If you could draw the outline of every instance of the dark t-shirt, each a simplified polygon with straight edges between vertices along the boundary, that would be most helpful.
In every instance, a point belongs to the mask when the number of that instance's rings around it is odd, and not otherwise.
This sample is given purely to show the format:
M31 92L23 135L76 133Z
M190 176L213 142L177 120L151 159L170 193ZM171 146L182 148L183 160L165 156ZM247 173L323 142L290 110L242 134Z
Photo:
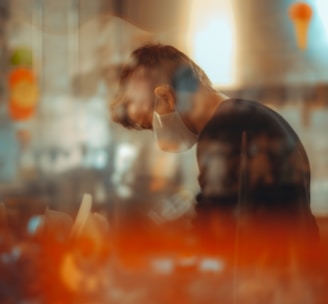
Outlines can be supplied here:
M239 99L230 99L221 103L212 118L203 129L199 137L197 149L197 158L200 171L199 180L201 192L197 199L198 203L196 207L198 212L206 211L215 209L222 210L236 209L240 212L255 216L265 214L271 217L275 216L292 218L308 222L311 228L317 229L310 209L310 166L306 152L298 136L284 118L274 111L258 102Z

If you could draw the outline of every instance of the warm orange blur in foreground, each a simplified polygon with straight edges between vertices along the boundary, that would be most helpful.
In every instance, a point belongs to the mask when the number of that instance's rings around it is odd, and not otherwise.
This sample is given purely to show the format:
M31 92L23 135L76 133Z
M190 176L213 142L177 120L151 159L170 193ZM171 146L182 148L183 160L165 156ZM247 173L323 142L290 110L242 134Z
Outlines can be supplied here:
M261 229L222 229L209 224L198 230L187 229L180 223L171 223L160 227L154 224L148 225L138 222L113 226L108 234L103 234L101 242L89 235L82 235L77 239L63 239L53 230L44 231L18 242L6 231L1 232L0 303L11 303L22 299L36 301L32 303L234 303L312 303L323 303L327 297L328 267L327 257L328 243L324 240L320 244L308 246L302 242L286 243L286 227L281 223L271 227L262 226Z

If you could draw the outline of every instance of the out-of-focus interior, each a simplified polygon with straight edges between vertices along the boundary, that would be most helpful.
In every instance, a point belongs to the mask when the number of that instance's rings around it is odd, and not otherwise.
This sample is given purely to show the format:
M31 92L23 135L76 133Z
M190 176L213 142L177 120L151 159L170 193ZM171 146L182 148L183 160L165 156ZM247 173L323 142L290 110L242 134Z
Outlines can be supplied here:
M297 132L308 154L311 167L311 209L316 218L323 242L328 242L328 118L328 5L325 0L306 0L312 11L300 43L298 35L299 26L289 11L295 0L258 1L254 0L92 0L2 0L0 4L0 161L0 221L8 221L13 234L0 236L0 276L0 303L61 303L123 303L168 303L178 299L189 299L184 303L215 303L230 290L225 281L212 275L224 268L224 263L216 257L186 254L178 262L164 253L151 262L147 271L131 256L120 270L119 257L109 236L120 233L121 222L132 215L159 226L193 214L196 195L199 191L195 148L179 154L166 153L158 149L151 131L131 131L112 123L108 104L117 92L119 72L134 49L150 41L173 45L184 52L203 68L216 88L229 96L255 100L272 108L283 116ZM312 281L300 279L296 271L295 279L288 292L268 296L262 292L260 302L250 300L248 292L254 296L260 284L268 284L271 293L280 282L279 275L265 277L265 283L253 282L248 273L244 273L244 284L236 303L320 303L325 278L315 277L320 282L312 288ZM89 236L80 248L83 265L79 268L72 262L74 250L63 241L74 230L82 229L76 219L82 217L81 200L91 198L93 203L89 210L95 217L88 222ZM46 241L40 249L36 244L37 231L46 219L58 233L48 239L58 243L57 251ZM171 291L171 286L183 282L187 287L180 293L158 299L155 295ZM185 270L169 282L164 278L173 272L174 267ZM144 249L142 243L136 245L130 235L132 246L121 247L127 251ZM36 271L30 260L35 258L44 260ZM201 273L194 281L188 276L196 267ZM222 293L210 296L217 285L222 286ZM148 278L150 271L161 277L158 281ZM92 268L94 259L101 259L100 267ZM39 287L47 288L48 297ZM82 259L89 255L92 262Z

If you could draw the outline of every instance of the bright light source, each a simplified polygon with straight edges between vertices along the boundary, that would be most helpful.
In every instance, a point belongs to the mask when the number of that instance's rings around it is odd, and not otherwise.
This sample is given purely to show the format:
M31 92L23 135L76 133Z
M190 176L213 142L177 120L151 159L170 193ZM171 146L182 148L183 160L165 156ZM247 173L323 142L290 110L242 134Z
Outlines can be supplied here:
M317 8L316 12L317 12L319 16L326 33L326 38L328 38L328 1L326 0L315 0L315 1Z
M197 63L207 74L214 85L223 85L225 86L234 85L236 81L235 72L235 27L232 12L232 4L224 0L217 1L209 0L200 1L198 0L193 0L190 18L189 32L188 37L191 55Z

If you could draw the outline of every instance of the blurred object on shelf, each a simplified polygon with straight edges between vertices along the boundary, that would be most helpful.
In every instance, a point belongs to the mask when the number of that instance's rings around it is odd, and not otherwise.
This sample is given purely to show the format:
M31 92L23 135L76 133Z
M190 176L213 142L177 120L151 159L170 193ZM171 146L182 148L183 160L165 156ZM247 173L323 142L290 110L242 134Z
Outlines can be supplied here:
M11 122L8 118L6 119L1 119L0 122L0 183L9 183L13 182L17 179L18 175L19 167L19 145L17 142L15 134L15 128Z
M90 213L91 212L92 204L92 198L90 194L85 193L83 196L81 204L77 214L73 225L70 233L70 237L73 238L77 237L81 234L84 229Z
M110 259L109 253L106 249L112 241L106 238L108 234L108 226L107 219L99 213L91 212L92 206L92 195L85 193L82 200L81 204L70 232L70 239L72 243L72 248L63 258L62 264L59 271L64 285L70 290L79 294L97 294L103 292L103 288L108 288L108 280L107 273L103 266L105 261ZM92 268L92 273L89 272Z
M138 27L145 30L155 32L159 32L167 30L176 30L180 23L181 14L181 10L186 9L185 5L191 1L179 1L169 0L165 1L157 0L139 0L137 4L134 0L128 0L123 2L119 1L114 2L108 1L103 1L103 9L113 15L124 19ZM150 14L144 14L145 7L146 8L153 13Z
M68 240L69 232L72 226L72 219L68 214L54 210L49 208L49 200L46 195L32 189L27 189L18 191L17 190L12 190L2 191L2 197L3 203L0 203L0 227L2 231L7 231L8 234L13 236L17 240L25 240L31 238L36 238L38 239L51 236L54 239L58 241Z
M33 53L31 48L24 46L19 46L21 47L17 47L11 50L10 59L10 63L12 67L21 67L32 68L33 66Z
M16 133L18 141L22 147L22 148L26 147L30 143L32 135L28 129L21 128L17 130Z
M39 195L35 196L29 196L24 193L23 194L17 193L4 193L3 196L3 200L4 202L1 208L4 214L5 222L4 224L8 226L7 228L16 236L20 238L26 237L28 231L27 230L29 220L34 216L38 215L42 215L45 213L47 204L45 200L40 197Z

